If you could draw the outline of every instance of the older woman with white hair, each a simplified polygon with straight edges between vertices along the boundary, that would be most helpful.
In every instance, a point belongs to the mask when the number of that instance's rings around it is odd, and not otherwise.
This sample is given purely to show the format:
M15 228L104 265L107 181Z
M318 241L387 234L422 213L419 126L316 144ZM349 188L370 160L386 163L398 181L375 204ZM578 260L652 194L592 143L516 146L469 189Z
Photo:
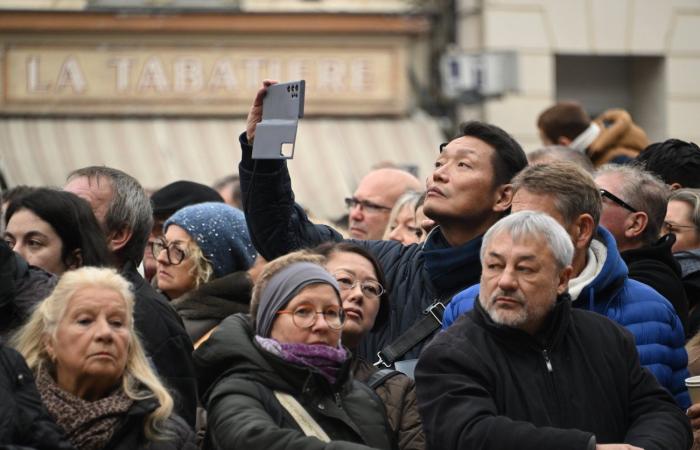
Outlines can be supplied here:
M185 422L173 413L173 400L147 361L141 344L134 330L133 317L134 298L130 284L113 270L85 267L64 274L51 295L38 306L27 323L15 337L13 343L23 356L36 377L37 388L49 412L62 428L73 445L80 450L93 449L194 449L194 434Z

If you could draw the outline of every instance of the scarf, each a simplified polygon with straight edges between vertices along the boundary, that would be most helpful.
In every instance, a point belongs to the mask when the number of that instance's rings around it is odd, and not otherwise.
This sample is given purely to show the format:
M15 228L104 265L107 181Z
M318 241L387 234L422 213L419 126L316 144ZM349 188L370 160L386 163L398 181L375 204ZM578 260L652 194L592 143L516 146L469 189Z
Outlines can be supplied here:
M277 356L290 363L311 368L317 370L328 380L331 385L335 384L338 373L342 365L348 358L348 352L342 347L335 348L325 345L285 344L271 338L266 338L256 335L254 340L265 350Z
M471 285L479 283L481 273L480 252L483 234L460 246L452 247L446 240L437 226L430 233L423 246L423 253L425 268L439 295L444 295L448 293L454 293Z
M41 367L37 375L36 384L44 404L57 423L65 432L66 436L75 447L81 450L97 450L103 448L110 440L120 420L132 406L133 400L126 395L121 387L106 397L93 402L87 401L63 390L58 386L46 368Z

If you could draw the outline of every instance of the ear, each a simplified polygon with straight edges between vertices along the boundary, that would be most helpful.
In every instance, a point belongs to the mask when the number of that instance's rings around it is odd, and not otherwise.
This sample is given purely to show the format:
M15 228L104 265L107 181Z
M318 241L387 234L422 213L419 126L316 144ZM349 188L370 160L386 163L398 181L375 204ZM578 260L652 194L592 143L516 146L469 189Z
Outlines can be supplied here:
M68 269L72 270L80 267L83 265L82 250L78 248L73 251L68 257L66 261Z
M568 147L571 144L572 140L564 136L561 136L557 138L557 140L556 144L559 145Z
M113 232L108 236L107 241L108 246L111 252L115 253L122 249L129 241L133 235L132 230L125 226L124 226L118 230Z
M578 217L570 227L569 232L571 236L575 249L580 250L585 249L589 244L595 232L595 224L594 220L590 214L585 213L578 216Z
M569 281L573 272L573 268L570 264L560 271L558 277L557 294L560 295L567 291Z
M52 342L51 338L47 335L42 335L42 339L44 343L45 350L49 358L54 363L56 358L55 353L55 349Z
M648 215L644 212L636 212L629 215L625 221L625 225L624 234L626 238L633 239L637 239L644 231L648 223Z
M513 188L511 184L505 184L500 186L496 189L495 194L494 203L492 208L494 212L501 213L507 211L510 207L512 202L513 196Z
M670 189L673 190L677 190L682 188L682 187L679 183L675 182L670 185Z

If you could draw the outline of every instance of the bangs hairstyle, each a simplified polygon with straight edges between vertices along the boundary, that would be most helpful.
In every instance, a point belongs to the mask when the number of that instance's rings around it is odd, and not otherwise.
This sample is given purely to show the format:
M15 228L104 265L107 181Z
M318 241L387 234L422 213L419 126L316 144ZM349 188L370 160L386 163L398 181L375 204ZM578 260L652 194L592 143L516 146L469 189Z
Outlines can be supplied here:
M485 233L480 251L480 259L483 266L485 253L492 239L504 232L509 233L513 241L517 242L529 237L541 240L548 246L554 258L558 268L562 269L571 264L574 252L573 244L569 235L557 221L545 213L530 211L521 211L512 214L500 220Z
M520 189L525 189L532 193L542 195L549 195L553 196L555 209L560 213L568 225L572 224L581 214L586 213L592 216L595 226L599 224L602 206L602 202L600 192L591 175L578 165L570 162L561 161L529 166L517 175L513 180L513 188L514 194Z
M376 257L363 247L351 242L343 241L337 243L329 242L320 245L311 250L313 252L323 256L327 260L331 258L334 254L346 252L356 254L364 258L370 262L375 272L377 280L385 290L380 297L380 304L376 319L371 331L375 331L379 329L388 321L390 310L389 288L386 283L386 277Z
M112 269L85 267L64 273L50 296L37 306L26 325L21 328L11 341L13 346L22 354L31 370L36 374L41 367L53 368L53 364L46 350L46 339L54 339L59 325L64 317L70 301L78 291L87 288L100 288L112 290L117 293L124 299L127 311L127 319L130 338L125 371L122 377L122 387L127 396L136 401L154 397L160 405L145 418L144 433L149 440L160 440L170 438L172 433L165 428L165 422L172 413L173 407L173 399L152 369L146 358L142 345L134 329L133 313L134 297L130 283Z
M301 262L307 262L319 265L324 268L326 257L313 253L307 250L300 250L288 254L275 259L267 263L264 267L258 279L255 283L252 291L250 307L250 313L254 328L257 333L257 321L256 319L262 293L267 286L271 278L280 271L294 263Z

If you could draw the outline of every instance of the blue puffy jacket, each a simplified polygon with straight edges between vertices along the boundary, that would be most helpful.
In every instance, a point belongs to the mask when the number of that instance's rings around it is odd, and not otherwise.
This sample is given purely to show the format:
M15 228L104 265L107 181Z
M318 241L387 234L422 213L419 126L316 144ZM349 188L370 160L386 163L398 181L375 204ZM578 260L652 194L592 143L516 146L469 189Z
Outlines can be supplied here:
M594 311L604 315L628 329L635 337L641 364L653 373L661 385L668 389L674 396L680 407L686 408L691 404L684 381L688 376L684 334L682 325L672 305L655 290L644 284L628 278L628 269L620 255L613 237L607 230L599 226L597 238L607 247L607 257L602 269L592 282L582 290L577 300L573 302L574 307ZM446 328L454 322L459 315L472 309L474 301L479 292L479 285L475 285L455 295L446 309L443 320L443 328Z

